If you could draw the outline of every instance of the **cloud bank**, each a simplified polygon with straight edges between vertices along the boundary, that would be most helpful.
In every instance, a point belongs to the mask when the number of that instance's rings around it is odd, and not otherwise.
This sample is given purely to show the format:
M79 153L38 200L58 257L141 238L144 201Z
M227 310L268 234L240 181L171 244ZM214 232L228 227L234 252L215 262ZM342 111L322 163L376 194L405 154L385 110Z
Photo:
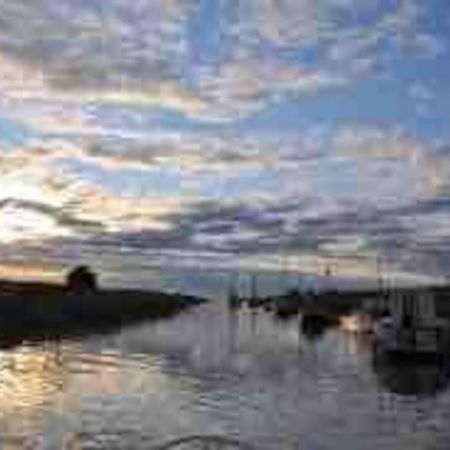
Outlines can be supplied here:
M349 2L345 0L258 0L211 2L188 0L152 0L92 2L81 0L14 1L0 3L0 236L5 264L17 259L61 265L76 258L115 264L117 271L158 261L162 266L175 258L182 264L232 267L242 263L277 268L288 262L296 270L316 270L328 261L351 272L370 272L377 257L385 259L394 270L442 275L446 262L448 197L449 193L448 114L444 93L447 50L445 33L438 27L439 4L407 0Z

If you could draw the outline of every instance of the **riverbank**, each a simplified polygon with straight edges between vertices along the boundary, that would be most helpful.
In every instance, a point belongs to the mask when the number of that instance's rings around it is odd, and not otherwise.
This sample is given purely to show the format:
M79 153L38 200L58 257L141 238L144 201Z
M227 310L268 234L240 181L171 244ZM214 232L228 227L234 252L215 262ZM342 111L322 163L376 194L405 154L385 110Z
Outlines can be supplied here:
M186 309L207 301L202 298L173 293L124 289L101 289L93 291L81 292L72 291L63 285L40 283L21 283L2 280L0 284L0 336L8 338L12 336L27 338L35 335L46 336L72 334L113 329L132 323L147 320L155 320L170 317Z

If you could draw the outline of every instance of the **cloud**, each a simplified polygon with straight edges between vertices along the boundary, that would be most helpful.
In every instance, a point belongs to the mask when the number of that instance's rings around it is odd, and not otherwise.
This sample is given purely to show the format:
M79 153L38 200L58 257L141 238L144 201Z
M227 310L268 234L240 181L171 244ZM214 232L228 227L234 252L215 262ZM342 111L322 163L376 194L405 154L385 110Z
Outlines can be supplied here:
M130 230L143 228L161 230L170 226L162 218L174 210L180 211L185 207L182 196L172 196L164 199L156 195L134 196L118 195L108 191L107 187L97 183L84 172L78 172L62 166L61 162L67 159L75 159L83 156L83 151L79 147L66 145L59 147L40 147L15 150L5 154L0 154L0 180L2 184L0 195L0 207L2 211L4 227L8 217L8 231L4 228L1 235L9 241L15 239L20 240L28 235L45 239L46 228L49 238L59 233L63 235L69 233L75 236L96 233L100 230L109 231ZM30 229L26 227L24 221L32 225ZM40 232L33 232L35 225Z
M419 200L423 199L427 200L439 198L446 198L450 192L450 185L448 181L450 176L450 154L446 145L440 144L438 146L429 144L403 129L396 127L389 128L352 126L342 127L335 135L332 144L334 153L356 161L360 159L367 168L379 166L380 171L375 170L375 178L366 180L377 190L379 186L387 187L391 181L396 181L390 194L396 196L393 200L405 199L404 193L410 194L406 198ZM424 95L429 93L420 89L416 94ZM384 178L382 185L376 181L380 176Z
M33 208L22 208L12 204L10 205L1 205L0 210L1 225L0 226L0 242L5 243L13 242L17 244L21 241L47 239L54 237L66 236L70 234L70 230L66 227L60 226L52 216L45 214Z
M324 164L330 164L335 179L343 177L342 167L333 165L341 159L321 160L320 165L309 167L301 181L307 188L301 197L295 193L300 181L298 172L303 164L300 160L296 169L290 168L292 177L283 176L284 185L257 200L245 193L232 199L192 196L128 196L108 193L105 186L93 185L85 172L72 177L73 184L59 176L59 185L52 187L53 197L31 196L26 200L5 198L0 204L1 213L10 218L18 218L8 225L8 243L19 242L22 235L35 237L32 244L22 242L20 252L30 257L45 253L45 258L54 264L66 264L70 258L81 257L93 262L122 260L122 264L162 264L174 259L183 265L204 264L231 265L236 257L249 264L256 258L262 266L275 268L285 257L297 261L298 267L305 267L306 261L345 261L345 269L359 271L357 261L364 261L366 274L374 267L373 260L379 255L398 271L409 267L408 256L416 258L416 267L422 267L426 273L425 261L429 261L434 250L440 255L439 247L446 242L448 231L444 224L442 213L449 205L442 199L407 200L395 196L387 204L377 195L359 197L355 194L329 191L327 172L321 173ZM43 175L49 164L54 164L57 152L41 149L31 153L28 161L17 152L14 165L9 161L8 173L39 167L39 183L29 176L29 181L41 189L50 180ZM351 167L354 156L347 155L343 160ZM26 221L27 229L20 228L20 220ZM100 161L107 149L102 149L98 157ZM374 160L372 155L367 161L372 165Z
M424 162L422 166L423 174L422 182L423 184L423 194L430 198L441 197L446 198L450 193L450 185L449 181L450 177L450 155L447 148L442 148L437 152L431 152L428 157Z
M431 58L435 58L443 54L447 49L446 43L442 40L431 34L427 33L421 33L417 34L410 45L420 56L431 59Z
M38 72L21 62L12 62L8 56L4 56L6 74L0 67L0 89L6 94L2 102L2 108L5 114L14 119L22 122L41 132L92 134L104 134L116 132L103 127L100 120L89 113L88 104L108 105L113 108L120 108L126 106L151 108L153 107L174 110L189 117L206 121L228 121L246 117L265 107L268 102L278 99L280 95L313 93L325 88L344 86L347 82L346 78L319 71L303 70L290 67L281 67L275 70L271 67L271 63L258 60L222 63L218 71L203 74L199 79L197 87L189 89L182 80L167 80L148 78L137 82L117 81L97 87L74 82L68 86L53 85L46 73Z
M450 192L448 180L450 175L450 155L446 146L441 144L437 147L426 143L405 130L397 127L385 128L370 126L372 127L350 126L342 127L335 135L332 143L334 152L348 157L366 160L398 162L403 169L404 174L400 182L405 182L408 176L407 171L413 176L414 182L413 194L419 198L433 198L445 196ZM414 95L427 99L431 98L431 93L420 85L416 85L412 90Z
M119 80L95 87L88 83L84 85L81 78L78 84L75 79L71 86L63 86L58 83L54 84L49 77L49 68L39 70L21 61L14 61L7 54L0 55L2 65L0 69L0 88L4 93L6 98L2 103L13 110L22 107L22 113L26 107L31 110L28 114L32 114L33 108L42 107L44 118L48 115L52 118L57 117L61 122L47 124L43 122L44 127L64 131L68 121L73 121L75 116L80 115L84 105L91 103L99 103L119 107L123 105L143 106L150 107L154 106L177 110L185 114L194 116L201 113L207 107L197 93L176 81L164 80L148 78L138 82ZM50 114L50 108L59 109L56 113ZM45 106L44 102L51 102ZM71 113L64 113L63 109ZM35 114L34 120L38 119Z
M416 0L406 0L384 5L371 0L365 0L354 5L344 1L328 0L319 2L310 0L252 0L242 3L226 2L219 5L218 32L220 45L214 58L205 59L197 68L191 35L199 4L193 0L131 2L116 0L100 7L95 3L47 0L35 3L19 0L0 5L0 88L6 98L24 103L41 101L60 102L40 114L42 128L64 132L83 131L86 119L92 126L92 117L86 117L85 104L105 104L115 108L126 106L174 110L191 118L203 121L231 121L247 117L286 97L304 95L326 89L348 87L354 80L379 71L393 48L403 49L411 42L429 52L441 44L436 37L419 29L422 12ZM295 63L264 50L268 43L282 49L297 49L299 56ZM311 49L319 56L313 63L302 63L302 52ZM31 115L35 125L39 127L39 114L24 114L29 121Z
M414 0L403 0L382 4L374 0L366 0L355 2L328 0L319 2L312 0L251 0L238 6L224 16L222 26L224 35L233 37L237 52L242 52L238 45L246 47L248 52L255 51L262 40L266 39L282 47L295 48L324 46L332 60L346 64L370 55L379 56L381 40L388 41L392 46L401 47L413 37L417 40L425 39L423 32L419 32L420 20L425 15L420 3ZM428 38L432 40L432 35L428 33Z
M194 174L198 172L213 172L230 173L273 166L280 160L279 156L257 139L234 136L206 135L196 134L181 136L173 134L164 134L157 137L145 139L116 141L115 143L102 142L102 140L87 141L80 155L84 159L111 169L123 170L127 168L145 170L160 170L164 168L182 173Z
M424 145L421 142L401 128L397 127L386 127L351 125L347 125L338 130L333 139L332 145L336 153L348 156L354 157L382 159L396 159L407 160L416 165L425 153Z
M49 98L45 100L38 100L18 98L14 98L10 96L0 99L0 107L1 115L24 125L35 133L76 134L76 135L93 134L103 134L105 130L89 113L88 109L84 107L81 103L54 101Z
M69 262L85 256L127 264L152 264L155 260L168 264L206 262L233 264L236 258L277 268L284 256L299 260L345 260L354 270L360 260L372 261L378 253L403 269L412 254L429 261L429 254L444 247L448 236L441 212L449 206L430 203L448 192L448 158L403 129L356 123L342 127L323 124L289 133L260 130L252 134L213 124L214 132L168 132L156 127L151 112L169 109L201 122L223 122L246 118L286 99L296 101L325 90L349 89L354 82L387 69L400 52L412 52L411 42L429 52L440 43L420 30L421 9L416 1L391 2L331 0L220 2L217 50L208 58L190 41L197 2L182 0L166 2L111 0L108 4L69 0L33 2L19 0L0 5L0 114L28 126L37 136L27 147L0 152L0 208L2 235L11 249L33 260ZM428 101L425 90L417 84L409 93L419 101ZM33 242L22 243L25 236L33 236Z
M423 102L431 101L435 99L435 94L431 88L425 84L416 82L411 85L408 90L409 94L413 100L420 101L425 101Z
M16 59L36 67L43 67L48 85L70 89L102 90L117 86L117 82L136 83L150 79L174 78L179 75L187 48L181 38L187 22L196 3L188 0L173 0L170 7L160 1L126 3L122 0L109 2L107 7L100 7L94 3L46 0L42 2L28 2L19 0L13 4L2 4L2 26L1 40L3 52Z
M205 224L200 233L221 229L231 243L231 233L267 233L266 243L278 241L274 236L288 234L295 230L296 224L287 207L279 213L270 213L276 204L289 205L295 212L300 206L296 199L302 199L301 204L315 205L308 214L324 214L329 218L337 211L353 208L397 206L417 197L421 185L430 182L429 177L436 177L436 172L430 173L434 156L419 142L398 130L385 130L354 125L334 131L314 128L297 137L279 138L245 135L159 134L145 140L103 140L89 139L70 144L63 141L45 141L38 145L1 154L0 167L3 188L0 198L38 203L43 201L50 207L70 212L74 219L98 223L111 232L143 229L170 230L183 214L195 210L192 220L202 224L208 218L220 217L217 223ZM224 202L240 202L252 206L249 213L223 209ZM116 189L113 184L118 172L123 183L130 183L130 195ZM168 191L156 185L158 178L163 173L170 175ZM149 181L136 190L136 171L142 172ZM213 202L202 215L196 206L199 200ZM207 190L212 184L215 190ZM213 207L217 202L218 212Z
M136 2L132 4L122 1L109 2L106 8L83 2L58 1L26 2L20 0L12 4L0 5L1 26L0 37L0 89L10 98L18 100L54 100L77 103L98 102L115 104L152 105L193 113L202 107L200 98L181 83L188 50L184 37L188 19L195 11L195 2L187 0L174 0L169 2Z
M239 117L246 117L264 108L268 103L279 100L280 96L293 94L298 95L310 94L326 88L339 88L347 83L345 78L320 70L304 69L283 64L278 61L268 60L258 57L245 57L221 62L218 67L214 67L202 73L199 79L199 91L205 104L205 109L198 111L200 117L213 113L212 119L224 120Z
M131 134L112 136L94 133L81 135L68 139L61 136L30 140L25 147L0 154L0 171L5 171L30 167L38 168L42 164L51 164L54 170L60 170L66 162L78 162L109 171L124 172L129 171L156 172L165 171L181 176L185 175L194 178L209 174L235 178L246 173L292 169L304 164L311 163L324 156L328 131L325 127L314 126L306 128L300 133L281 137L248 133L228 132L213 133L199 132L181 133L171 132L155 132L147 135Z
M16 242L26 240L33 240L48 239L95 232L102 230L101 224L86 220L79 219L73 216L68 212L52 206L34 201L15 199L4 199L0 201L0 214L1 218L0 239L3 242Z
M68 212L46 204L42 203L18 199L4 199L0 201L0 210L10 209L31 211L42 216L46 216L52 218L62 227L73 228L78 230L82 233L91 230L101 231L102 227L101 224L91 221L78 219L74 217Z
M144 225L139 229L127 231L112 231L54 240L45 244L44 249L49 245L50 251L46 251L46 258L64 262L63 254L78 254L98 265L120 257L121 264L142 264L141 268L145 266L157 266L168 263L191 267L196 266L235 267L236 259L239 255L239 265L254 264L270 269L279 268L280 262L289 260L292 268L308 267L312 271L312 265L340 262L336 267L337 273L357 273L374 274L376 255L381 256L385 264L399 271L407 267L408 258L418 258L427 251L424 246L420 251L414 246L415 228L410 226L412 217L422 211L422 206L410 205L409 209L398 211L394 208L377 210L368 208L364 211L355 209L332 215L327 213L315 219L302 217L311 208L299 200L296 205L287 203L257 206L243 202L237 203L200 202L193 204L183 212L167 215L166 219L172 226L162 230L145 229ZM297 209L298 213L295 230L289 231L286 227L288 219ZM44 250L35 247L26 251L35 255Z

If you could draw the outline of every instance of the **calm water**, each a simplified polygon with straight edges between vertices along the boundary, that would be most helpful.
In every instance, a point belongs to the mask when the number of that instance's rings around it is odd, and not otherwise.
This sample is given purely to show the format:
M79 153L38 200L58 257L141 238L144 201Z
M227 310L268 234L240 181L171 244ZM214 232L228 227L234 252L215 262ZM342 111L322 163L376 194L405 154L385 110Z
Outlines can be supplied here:
M255 449L424 449L447 448L450 437L450 391L446 389L447 374L431 364L410 367L396 366L372 358L370 343L339 330L333 330L312 341L302 336L297 318L288 322L275 321L268 313L243 310L233 315L219 301L184 314L170 321L130 328L111 336L92 336L83 340L26 345L0 353L0 428L2 449L30 448L147 449L171 437L200 433L227 434L253 444Z

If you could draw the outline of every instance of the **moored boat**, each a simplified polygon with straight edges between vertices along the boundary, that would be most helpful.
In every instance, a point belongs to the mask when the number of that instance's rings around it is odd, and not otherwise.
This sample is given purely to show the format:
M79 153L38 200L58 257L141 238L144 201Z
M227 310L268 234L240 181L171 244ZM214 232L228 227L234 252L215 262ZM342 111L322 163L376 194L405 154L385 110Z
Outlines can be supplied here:
M436 315L433 295L426 292L420 291L416 293L393 293L387 302L388 314L378 320L374 328L375 340L377 350L393 355L410 357L419 356L441 356L450 354L450 327L448 321L440 318Z

